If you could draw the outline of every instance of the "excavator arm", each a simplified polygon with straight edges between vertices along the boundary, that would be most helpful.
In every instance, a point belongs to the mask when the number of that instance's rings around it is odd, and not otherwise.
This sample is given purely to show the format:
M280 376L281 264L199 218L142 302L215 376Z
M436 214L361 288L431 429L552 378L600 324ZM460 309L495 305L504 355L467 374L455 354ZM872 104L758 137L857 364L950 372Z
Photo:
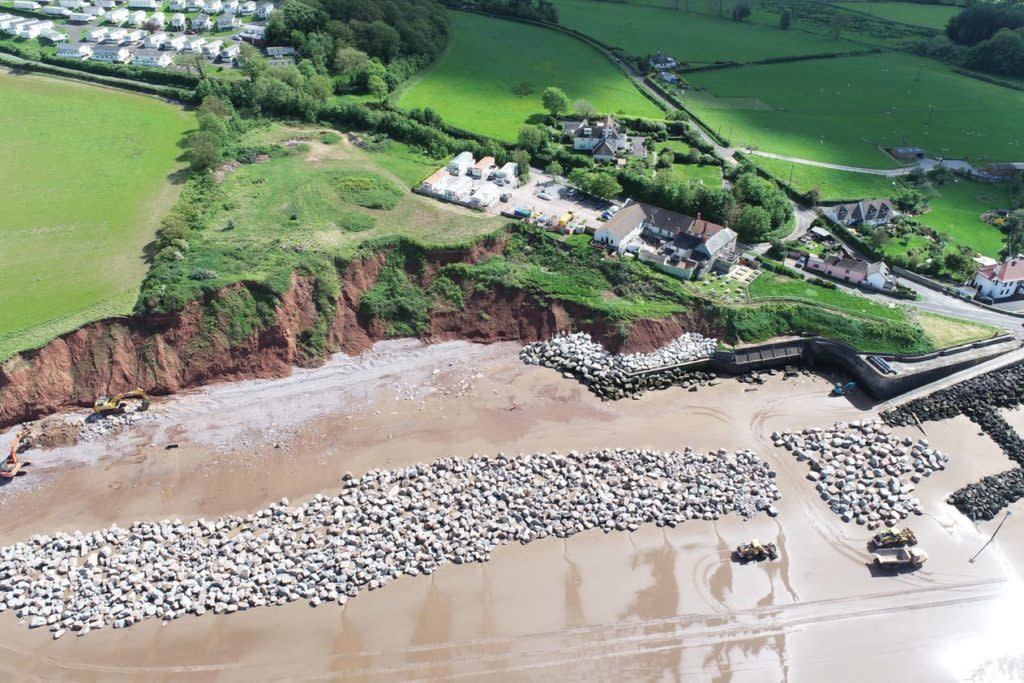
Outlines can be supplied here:
M141 399L144 411L150 405L150 398L144 390L138 388L130 391L118 394L112 397L101 396L97 398L94 404L94 412L98 413L103 412L112 412L120 410L124 400L136 398Z

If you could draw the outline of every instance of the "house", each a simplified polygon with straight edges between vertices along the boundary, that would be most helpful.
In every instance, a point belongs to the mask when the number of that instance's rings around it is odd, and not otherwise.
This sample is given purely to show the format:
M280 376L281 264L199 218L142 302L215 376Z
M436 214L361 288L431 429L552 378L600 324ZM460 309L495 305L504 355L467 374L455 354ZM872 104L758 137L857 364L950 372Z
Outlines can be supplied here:
M738 236L733 230L701 218L692 218L652 206L641 204L644 215L641 234L646 245L638 250L639 258L658 269L683 279L691 279L709 272L728 273L737 258L736 252ZM664 239L667 234L671 234L670 239Z
M674 84L678 83L680 79L677 75L670 72L665 71L658 74L658 77L663 81L670 84Z
M250 16L256 13L256 3L250 0L249 1L240 3L238 7L237 14L244 16Z
M978 295L996 300L1008 299L1024 292L1024 255L1019 254L994 265L982 267L976 275L973 283L978 289Z
M233 14L227 13L220 16L217 21L217 31L228 31L238 29L241 25L241 21Z
M649 59L650 66L659 71L675 68L679 66L679 62L673 58L665 55L659 51Z
M647 153L644 138L636 138L630 139L626 133L612 117L608 116L604 121L591 123L587 119L562 122L563 132L573 135L573 149L580 151L589 151L596 160L603 161L613 160L619 152L624 150L641 157L646 157Z
M463 176L474 163L474 159L471 153L467 151L463 151L454 158L447 166L449 174Z
M172 15L171 20L171 28L177 31L181 31L185 29L187 25L187 21L186 16L182 13L177 13Z
M267 56L273 59L282 59L285 57L293 57L295 53L295 49L290 46L273 46L266 48Z
M835 222L845 226L855 226L861 224L880 225L887 224L894 214L893 208L890 199L871 199L849 204L845 204L828 207L825 212L825 216Z
M166 39L163 45L163 49L178 52L183 51L188 37L181 35L176 36L172 36Z
M56 51L56 56L73 59L89 59L92 55L93 51L93 47L86 43L65 43L57 46Z
M830 232L819 226L812 226L809 232L812 239L819 242L826 243L830 243L834 241L834 238Z
M136 27L141 27L145 25L147 20L147 16L145 12L141 10L130 11L127 17L127 22L129 26Z
M462 177L454 178L446 185L443 191L443 196L447 199L461 202L467 200L472 190L473 182L471 178L463 176Z
M150 49L160 49L168 39L168 34L164 32L155 32L145 37L144 42L144 47Z
M203 46L206 42L206 39L198 36L187 36L184 45L184 51L200 52Z
M206 0L204 6L206 14L217 14L222 11L223 7L221 0Z
M889 291L895 288L896 283L890 272L888 266L882 261L878 261L869 264L864 282L867 286L878 291Z
M50 6L42 8L42 13L51 16L68 18L73 14L72 11L62 7L53 6Z
M240 45L236 42L227 42L220 52L220 59L225 62L233 60L239 56L240 52Z
M109 29L101 27L86 32L85 39L90 42L100 42L106 39L109 32Z
M646 215L642 204L631 202L625 206L596 230L593 239L596 244L604 245L611 249L621 252L625 250L626 244L638 237L643 230L643 225Z
M107 12L104 18L107 23L112 25L119 26L124 24L128 18L128 10L124 8L118 8Z
M485 156L474 164L469 170L470 177L471 176L478 179L483 179L487 178L491 169L495 164L495 159L491 156Z
M506 184L513 186L518 182L519 168L517 164L513 162L508 162L495 172L494 179L500 186Z
M444 188L447 184L451 175L445 167L436 171L421 182L419 188L423 191L432 194L439 195L443 194Z
M132 55L128 48L121 45L97 45L93 50L92 60L95 61L115 63L128 63L131 59Z
M147 28L153 31L163 29L166 23L166 18L164 12L156 12L151 15L146 23Z
M133 65L161 68L165 68L171 65L173 59L169 52L155 49L140 49L135 52L132 61Z
M185 10L187 6L186 0L171 0L168 7L170 11L175 12L181 12Z
M244 39L251 42L263 42L265 38L266 26L258 24L244 24L240 27L239 36Z
M211 18L205 14L199 14L191 19L191 26L194 31L209 31L213 25Z
M256 9L256 16L263 20L268 19L271 14L277 10L272 2L262 2L264 3L259 3Z
M860 285L880 291L889 291L895 287L895 282L886 264L881 261L871 263L864 261L843 256L833 256L821 257L811 254L808 258L806 269L826 275L832 278L853 284Z
M218 55L224 40L214 39L207 42L202 48L202 53L212 59Z

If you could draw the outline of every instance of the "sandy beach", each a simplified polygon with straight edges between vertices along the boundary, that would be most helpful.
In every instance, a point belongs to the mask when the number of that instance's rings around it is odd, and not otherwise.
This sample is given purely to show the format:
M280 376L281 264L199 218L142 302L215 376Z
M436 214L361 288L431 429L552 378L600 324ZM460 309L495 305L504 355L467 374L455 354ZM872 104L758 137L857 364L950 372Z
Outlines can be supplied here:
M112 629L53 641L46 629L28 630L10 611L0 614L3 680L143 681L398 680L468 679L518 680L925 681L996 681L1024 679L1024 647L1016 633L1024 598L1017 568L1024 559L1020 502L998 538L972 565L968 562L1000 520L975 525L943 501L949 491L1013 465L966 417L925 425L928 440L950 456L949 466L917 486L926 515L909 520L931 560L912 575L876 576L867 568L869 531L833 515L805 477L808 465L772 445L770 433L874 416L878 410L861 396L829 398L830 378L775 376L756 390L731 380L696 392L674 389L604 404L577 383L550 370L522 365L516 344L474 345L458 342L428 346L404 340L381 343L362 357L335 356L324 368L296 371L290 378L222 384L154 402L150 419L115 437L66 449L28 452L33 471L0 489L0 544L12 544L38 533L94 529L136 521L244 514L286 496L293 501L337 492L341 474L428 462L441 457L601 449L615 446L668 450L752 449L778 472L780 516L687 522L675 528L643 527L636 532L584 534L500 547L488 564L446 565L431 576L405 577L341 606L309 607L305 602ZM729 561L735 545L754 537L780 545L779 561L742 566ZM1024 414L1007 414L1012 425L1024 425ZM897 431L919 439L920 429Z

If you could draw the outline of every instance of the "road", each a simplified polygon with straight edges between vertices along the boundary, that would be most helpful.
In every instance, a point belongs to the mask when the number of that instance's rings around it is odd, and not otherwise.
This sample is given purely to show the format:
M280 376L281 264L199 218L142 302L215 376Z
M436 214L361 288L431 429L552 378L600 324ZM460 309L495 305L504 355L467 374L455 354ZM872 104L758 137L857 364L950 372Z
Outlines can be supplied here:
M892 177L907 175L914 170L917 166L910 166L893 169L880 169L849 166L798 158L779 154L746 148L742 150L748 154L811 166L858 173Z

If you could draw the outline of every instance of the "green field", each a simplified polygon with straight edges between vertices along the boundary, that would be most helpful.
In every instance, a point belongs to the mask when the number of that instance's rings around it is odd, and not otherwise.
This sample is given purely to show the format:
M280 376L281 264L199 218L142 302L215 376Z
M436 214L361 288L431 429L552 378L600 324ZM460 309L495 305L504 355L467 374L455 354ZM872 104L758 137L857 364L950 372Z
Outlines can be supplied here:
M998 258L1005 236L998 228L982 221L979 215L988 210L998 208L1009 209L1010 195L1008 184L996 184L958 180L938 187L936 196L929 200L930 210L917 218L921 223L949 236L954 241L968 246L984 255Z
M709 187L722 187L722 180L721 167L713 165L702 166L693 164L674 164L670 170L671 174L675 179L683 181L692 180L698 181Z
M176 168L181 136L192 124L193 116L156 99L69 81L0 73L0 175L4 185L0 197L0 303L0 360L21 349L34 347L90 321L131 311L146 266L142 248L152 240L159 218L173 202L177 191L167 178Z
M772 273L765 272L758 276L749 286L748 293L750 299L755 300L767 297L784 297L797 299L815 304L820 304L861 316L866 315L896 321L908 321L907 312L904 307L897 305L892 306L838 289L831 289Z
M820 190L822 201L856 200L867 198L889 197L899 186L895 179L883 176L825 168L753 155L749 158L757 165L793 187L799 192L805 193L813 189Z
M533 117L544 113L540 95L547 86L561 87L571 99L586 98L600 111L661 118L664 113L643 96L624 74L595 49L580 41L551 30L460 12L452 12L453 36L448 50L436 65L416 80L402 93L398 102L403 108L432 107L449 123L480 133L507 140L515 139L519 127Z
M555 0L561 24L591 36L606 44L632 55L646 56L661 51L687 63L696 64L726 61L746 62L774 57L847 52L860 48L857 44L843 40L837 42L823 37L795 31L785 32L761 24L739 23L725 19L661 8L584 0Z
M836 6L869 14L881 19L930 28L939 30L944 29L949 19L960 12L963 8L946 5L930 5L908 2L837 2L832 4Z
M906 144L925 147L937 156L985 161L1024 161L1024 136L1019 125L1020 112L1024 109L1024 93L955 74L938 62L903 54L887 54L736 68L689 74L688 78L697 89L685 97L689 108L732 142L794 157L869 167L894 167L898 165L877 147Z

